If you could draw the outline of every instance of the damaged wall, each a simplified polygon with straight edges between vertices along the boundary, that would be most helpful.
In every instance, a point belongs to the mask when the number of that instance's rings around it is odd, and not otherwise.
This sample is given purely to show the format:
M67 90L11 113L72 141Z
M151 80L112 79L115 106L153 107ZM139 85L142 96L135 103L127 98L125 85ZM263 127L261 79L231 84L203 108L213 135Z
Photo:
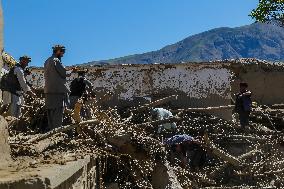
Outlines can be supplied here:
M102 91L104 93L108 91L112 93L112 97L111 97L108 105L127 105L127 102L138 96L148 96L155 100L169 95L178 94L180 98L175 102L170 105L178 108L193 107L202 107L226 105L230 104L230 81L231 75L230 70L224 67L223 64L216 64L212 63L208 64L198 64L190 63L188 64L160 65L125 65L96 67L90 67L87 76L93 83L97 92ZM39 69L35 69L32 76L29 76L29 80L38 87L43 87L43 71ZM214 112L219 116L230 119L231 115L231 111ZM71 80L76 76L74 75L69 79Z
M231 64L232 71L236 74L233 82L232 80L232 94L237 93L239 89L239 83L242 81L247 82L249 86L249 90L251 90L253 95L252 96L253 100L260 104L271 105L276 104L280 104L284 102L284 69L283 64L276 64L268 63L264 61L260 62L261 61L255 61L252 63L239 63Z

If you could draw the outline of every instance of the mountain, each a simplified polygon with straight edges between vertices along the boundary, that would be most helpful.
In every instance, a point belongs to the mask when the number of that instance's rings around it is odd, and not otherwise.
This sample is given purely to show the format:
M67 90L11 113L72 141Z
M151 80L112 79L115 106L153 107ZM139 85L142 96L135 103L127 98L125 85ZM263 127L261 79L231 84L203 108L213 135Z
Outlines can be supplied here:
M284 28L271 24L254 23L250 25L234 28L230 28L224 27L211 30L195 35L189 37L181 41L163 48L159 50L142 54L133 55L109 60L91 62L84 65L105 64L140 64L163 63L197 62L204 61L209 61L225 59L248 58L254 58L272 61L284 61Z

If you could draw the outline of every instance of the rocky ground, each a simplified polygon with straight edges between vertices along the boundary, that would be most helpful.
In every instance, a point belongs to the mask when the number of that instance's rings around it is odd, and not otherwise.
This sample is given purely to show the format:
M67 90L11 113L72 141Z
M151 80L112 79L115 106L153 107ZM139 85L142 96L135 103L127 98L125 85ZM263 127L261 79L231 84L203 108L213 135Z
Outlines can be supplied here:
M252 115L252 121L249 128L242 130L237 123L226 121L210 115L208 111L178 110L174 111L176 116L166 121L176 122L178 127L177 134L188 134L200 139L202 143L202 148L207 152L207 160L204 166L197 169L188 168L184 169L180 167L180 162L169 163L168 153L159 136L155 135L158 125L162 122L157 121L151 122L147 119L149 115L149 107L161 107L173 97L169 97L146 105L126 110L120 110L114 109L102 110L97 106L95 101L90 101L85 109L89 110L90 117L86 120L78 118L78 112L65 112L64 128L46 132L46 119L44 109L44 101L40 99L31 99L24 108L23 117L18 120L10 117L5 117L9 124L10 142L14 160L21 162L17 166L18 170L50 163L62 164L82 158L88 155L96 155L101 165L100 175L101 179L101 185L108 188L188 188L284 188L284 155L283 134L281 133L283 112L280 105L274 107L256 106Z

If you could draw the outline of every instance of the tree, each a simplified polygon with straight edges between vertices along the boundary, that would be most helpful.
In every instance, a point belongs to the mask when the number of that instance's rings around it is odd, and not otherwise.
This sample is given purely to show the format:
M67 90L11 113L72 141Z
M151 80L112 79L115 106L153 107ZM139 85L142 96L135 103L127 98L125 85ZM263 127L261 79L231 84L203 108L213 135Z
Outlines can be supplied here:
M281 25L282 26L284 26L284 0L259 0L259 3L257 8L252 10L252 11L250 15L253 18L258 22L262 22L264 23L271 22L275 22Z

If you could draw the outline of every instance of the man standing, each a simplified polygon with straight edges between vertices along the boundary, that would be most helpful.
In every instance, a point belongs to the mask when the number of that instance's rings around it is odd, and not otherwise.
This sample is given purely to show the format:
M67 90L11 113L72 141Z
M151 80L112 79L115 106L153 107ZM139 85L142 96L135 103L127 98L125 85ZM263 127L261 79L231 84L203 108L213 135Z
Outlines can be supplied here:
M48 118L48 129L52 130L53 129L62 126L64 109L68 100L67 94L69 93L66 83L66 78L71 74L68 74L64 66L62 65L61 60L65 53L65 47L61 45L57 45L53 47L53 55L47 59L44 65L44 71L45 85L44 89L46 106Z
M8 74L4 75L1 81L1 87L3 91L3 104L7 106L10 104L9 111L10 111L10 115L15 117L18 118L21 116L21 107L24 103L23 96L24 92L32 96L36 96L35 95L31 90L26 81L24 71L25 69L31 61L31 58L27 56L21 56L19 60L21 61L12 68L11 69Z
M73 80L70 85L70 109L74 109L75 105L80 98L87 92L92 92L93 85L92 84L85 76L85 73L88 71L86 70L79 70L77 71L78 77Z
M236 93L235 110L239 115L239 119L242 129L246 129L244 128L249 125L249 116L251 111L252 103L251 96L251 92L246 88L248 88L248 84L244 82L240 83L240 91L237 95Z

